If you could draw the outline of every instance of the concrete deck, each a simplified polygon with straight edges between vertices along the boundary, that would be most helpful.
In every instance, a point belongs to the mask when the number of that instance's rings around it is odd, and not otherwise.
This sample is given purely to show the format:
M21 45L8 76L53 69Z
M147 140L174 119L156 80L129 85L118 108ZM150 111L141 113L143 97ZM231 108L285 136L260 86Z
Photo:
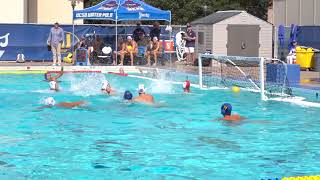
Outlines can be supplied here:
M10 63L0 64L0 71L58 71L62 68L59 66L51 66L51 63L37 63L30 62L26 63ZM123 68L125 72L130 73L138 73L139 69L134 66L71 66L73 65L63 63L62 66L64 67L64 71L101 71L102 73L115 72L119 72L119 68Z

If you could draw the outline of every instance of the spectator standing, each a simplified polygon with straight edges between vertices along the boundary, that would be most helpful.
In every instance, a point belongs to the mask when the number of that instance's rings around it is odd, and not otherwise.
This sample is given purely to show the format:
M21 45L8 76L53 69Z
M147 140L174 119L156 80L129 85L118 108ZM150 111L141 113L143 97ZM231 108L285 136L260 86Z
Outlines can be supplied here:
M145 32L141 26L141 22L138 22L137 25L136 29L133 31L133 38L135 42L139 43L139 41L142 41L144 36L145 36L146 33Z
M187 30L186 35L184 38L186 40L185 51L187 54L187 64L190 65L194 65L195 63L194 53L196 37L196 34L192 29L191 25L188 22L187 26Z
M153 27L150 32L150 37L152 41L154 37L157 37L158 40L160 40L160 35L161 31L159 22L155 22L153 25Z
M48 45L51 46L51 50L53 55L53 66L57 65L60 66L61 64L61 45L63 44L64 40L64 30L60 27L58 22L56 22L52 28L50 30L49 36L47 42Z

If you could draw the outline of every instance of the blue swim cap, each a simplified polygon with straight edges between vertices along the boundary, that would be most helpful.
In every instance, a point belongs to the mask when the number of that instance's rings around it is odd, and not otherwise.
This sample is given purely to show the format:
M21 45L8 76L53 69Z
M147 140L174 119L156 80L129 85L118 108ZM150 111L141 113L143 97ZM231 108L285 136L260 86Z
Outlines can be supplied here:
M126 100L132 100L133 95L132 94L130 91L125 91L123 98Z
M228 103L224 103L221 107L221 114L224 116L229 115L230 117L232 109L232 105Z

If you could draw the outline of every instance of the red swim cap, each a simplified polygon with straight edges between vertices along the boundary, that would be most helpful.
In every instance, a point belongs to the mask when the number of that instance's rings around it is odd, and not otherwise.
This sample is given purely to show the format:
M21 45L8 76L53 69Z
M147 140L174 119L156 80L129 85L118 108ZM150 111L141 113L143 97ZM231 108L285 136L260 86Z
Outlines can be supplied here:
M183 88L186 89L190 89L190 84L191 84L189 80L186 80L183 84Z

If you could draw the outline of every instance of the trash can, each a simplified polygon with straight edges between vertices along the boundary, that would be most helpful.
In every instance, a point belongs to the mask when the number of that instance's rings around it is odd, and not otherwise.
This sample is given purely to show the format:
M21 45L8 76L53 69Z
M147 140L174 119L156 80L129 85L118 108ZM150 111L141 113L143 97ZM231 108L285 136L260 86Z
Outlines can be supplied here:
M315 71L320 72L320 50L316 50L314 53L314 67Z
M296 64L300 65L300 68L305 70L309 70L314 68L314 64L313 59L314 61L313 54L314 56L314 51L313 49L308 47L307 47L300 46L296 47Z

